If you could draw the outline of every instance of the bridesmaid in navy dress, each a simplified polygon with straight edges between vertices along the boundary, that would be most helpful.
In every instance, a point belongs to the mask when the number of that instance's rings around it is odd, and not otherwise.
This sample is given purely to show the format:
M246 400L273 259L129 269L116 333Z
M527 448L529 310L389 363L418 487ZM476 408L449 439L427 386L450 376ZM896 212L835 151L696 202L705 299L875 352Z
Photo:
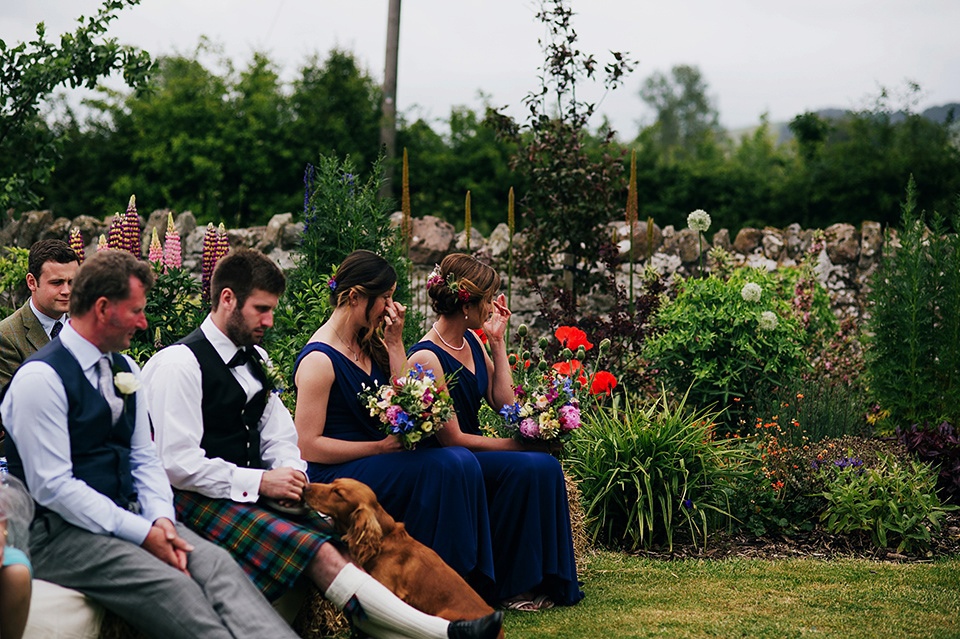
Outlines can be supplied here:
M404 451L397 437L384 435L357 397L363 386L374 387L388 381L390 375L398 375L406 366L402 335L405 308L392 300L397 275L387 261L368 251L354 251L344 260L330 284L333 314L313 335L298 356L294 371L297 396L295 420L302 457L308 461L310 481L325 483L339 477L350 477L366 483L374 490L382 506L398 521L403 521L411 536L434 549L451 567L481 590L488 590L494 578L490 525L482 474L477 459L465 448L420 447L412 451Z
M561 466L542 444L482 436L477 415L483 398L496 410L515 401L513 382L507 357L504 335L509 312L503 295L493 299L501 284L497 272L468 255L453 254L446 257L428 280L428 292L439 318L422 340L410 349L409 362L442 371L446 380L454 380L450 388L456 414L436 436L442 446L465 447L473 451L482 469L490 511L496 580L494 597L505 607L522 610L535 610L555 605L571 605L583 598L576 571L565 482ZM474 331L482 327L489 341L492 357L486 353Z

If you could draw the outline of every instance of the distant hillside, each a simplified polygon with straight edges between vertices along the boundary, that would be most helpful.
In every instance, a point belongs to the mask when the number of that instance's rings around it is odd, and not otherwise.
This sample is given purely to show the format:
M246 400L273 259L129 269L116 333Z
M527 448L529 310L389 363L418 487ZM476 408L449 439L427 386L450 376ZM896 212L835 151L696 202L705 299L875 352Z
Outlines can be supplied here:
M939 123L946 122L952 111L954 123L960 122L960 103L952 102L944 105L929 107L920 113L921 116ZM793 139L793 135L789 128L789 122L769 122L769 130L776 136L778 144L784 144ZM851 110L835 108L825 108L814 111L817 115L826 120L840 119L848 114ZM728 135L738 143L744 135L752 135L760 126L754 126L728 131ZM904 120L908 114L902 112L893 113L893 122L899 122Z

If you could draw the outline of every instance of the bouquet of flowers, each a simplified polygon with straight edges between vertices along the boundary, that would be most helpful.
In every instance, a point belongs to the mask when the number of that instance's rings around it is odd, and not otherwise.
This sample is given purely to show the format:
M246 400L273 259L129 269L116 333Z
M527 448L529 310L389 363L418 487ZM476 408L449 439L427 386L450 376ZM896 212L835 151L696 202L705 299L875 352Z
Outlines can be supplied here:
M361 403L369 409L370 415L380 420L382 430L389 435L397 435L406 449L412 449L420 440L437 432L454 414L453 403L446 385L438 384L431 370L418 364L405 375L394 378L392 382L375 389L364 388L360 396Z
M504 405L500 412L506 421L507 428L519 440L559 440L580 427L580 411L571 379L557 374L554 370L550 369L537 381L526 388L518 385L515 390L518 401L512 405Z

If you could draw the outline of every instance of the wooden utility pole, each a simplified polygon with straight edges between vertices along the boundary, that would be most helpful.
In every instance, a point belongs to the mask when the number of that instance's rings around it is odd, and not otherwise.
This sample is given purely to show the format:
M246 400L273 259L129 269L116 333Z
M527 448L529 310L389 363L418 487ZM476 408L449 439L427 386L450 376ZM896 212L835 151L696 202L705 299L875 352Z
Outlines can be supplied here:
M384 162L385 178L381 192L381 196L392 197L393 172L393 162L396 155L396 100L401 0L389 0L386 52L383 93L382 117L380 135L380 143L385 155Z

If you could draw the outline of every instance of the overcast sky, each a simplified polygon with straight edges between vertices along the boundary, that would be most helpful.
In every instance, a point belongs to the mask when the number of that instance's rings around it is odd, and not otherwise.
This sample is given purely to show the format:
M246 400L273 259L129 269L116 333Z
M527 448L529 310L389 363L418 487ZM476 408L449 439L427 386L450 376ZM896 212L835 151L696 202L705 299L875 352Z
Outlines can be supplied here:
M635 136L640 122L650 123L653 117L637 95L643 79L656 71L667 72L676 63L699 66L725 126L735 129L757 124L765 112L774 121L787 120L804 111L826 107L857 108L870 104L881 86L901 93L909 79L924 89L918 108L960 100L960 0L571 0L581 47L604 63L610 50L626 51L640 64L621 89L604 97L599 109L626 139ZM495 106L511 105L510 113L521 117L520 99L535 86L542 55L537 41L545 32L534 18L537 4L530 0L406 0L402 6L397 107L409 117L445 118L453 105L481 106L481 90ZM333 46L351 50L376 79L382 80L388 0L143 0L142 5L123 11L110 30L121 42L140 46L151 53L192 52L202 34L223 45L224 52L243 68L255 50L265 51L280 66L283 77L290 81L310 53L326 54ZM31 37L36 23L44 20L49 35L75 29L76 17L95 13L99 0L0 0L0 36L8 45ZM600 99L601 91L587 92L588 99Z

